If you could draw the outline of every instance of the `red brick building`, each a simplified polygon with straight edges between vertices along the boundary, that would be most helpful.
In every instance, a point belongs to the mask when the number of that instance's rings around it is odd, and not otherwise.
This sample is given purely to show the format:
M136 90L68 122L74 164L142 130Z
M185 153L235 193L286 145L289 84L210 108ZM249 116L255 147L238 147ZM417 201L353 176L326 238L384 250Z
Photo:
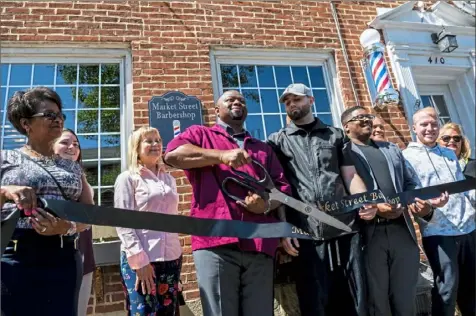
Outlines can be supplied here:
M417 2L336 2L263 0L259 1L128 1L42 2L2 1L1 46L1 104L0 109L2 149L20 146L24 141L12 128L5 116L6 101L15 91L37 85L51 86L63 99L68 119L65 124L79 133L89 181L95 189L96 203L104 205L112 205L114 179L125 166L127 137L134 128L149 124L148 100L174 90L197 97L202 103L203 125L214 123L214 100L226 89L238 89L245 94L250 112L246 128L255 136L262 139L286 124L285 112L277 97L290 82L303 82L311 87L316 98L314 112L325 122L339 126L339 117L344 108L355 105L373 107L372 80L367 82L363 50L359 41L360 34L370 26L381 31L382 41L386 46L385 56L394 88L400 91L401 103L374 110L387 122L387 138L403 147L412 137L408 121L418 104L436 107L444 120L452 120L461 124L472 141L475 136L475 38L474 1L460 1L454 4L435 2L417 6ZM98 228L95 248L98 265L90 311L95 314L123 310L124 304L117 263L119 259L117 239L112 235L101 236ZM182 273L186 301L199 299L189 237L182 236L184 262ZM451 53L442 53L432 41L431 34L440 32L443 26L456 37L459 47ZM180 198L180 211L186 216L191 200L191 189L181 170L169 170L176 177Z

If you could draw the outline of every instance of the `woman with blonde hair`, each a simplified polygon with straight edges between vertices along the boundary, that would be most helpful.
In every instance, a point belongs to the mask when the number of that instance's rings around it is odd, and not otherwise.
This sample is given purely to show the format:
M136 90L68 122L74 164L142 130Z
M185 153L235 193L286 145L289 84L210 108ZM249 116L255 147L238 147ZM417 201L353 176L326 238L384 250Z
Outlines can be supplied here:
M471 147L468 139L463 134L461 126L458 124L449 122L451 123L447 123L440 129L438 141L440 145L448 148L454 150L462 170L465 175L467 174L466 170L469 163L473 164L474 159L470 159L471 153Z
M179 315L178 286L180 275L182 255L178 234L138 229L117 228L117 232L121 242L121 270L122 282L124 287L129 315L157 315L172 316ZM115 184L115 207L137 211L173 214L178 214L178 197L175 179L160 168L160 163L162 155L162 140L157 129L149 127L142 127L132 133L129 139L128 156L128 170L119 175Z

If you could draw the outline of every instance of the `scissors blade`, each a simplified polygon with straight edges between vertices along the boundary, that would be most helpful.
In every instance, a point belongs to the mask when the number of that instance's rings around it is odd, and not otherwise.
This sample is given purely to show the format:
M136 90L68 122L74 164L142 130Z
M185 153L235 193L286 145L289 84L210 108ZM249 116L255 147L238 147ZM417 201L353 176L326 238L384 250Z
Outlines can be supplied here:
M300 201L281 192L273 189L271 194L270 192L270 198L278 201L308 216L310 216L321 222L342 230L348 232L352 232L351 228L335 218L321 211L316 207L307 204Z

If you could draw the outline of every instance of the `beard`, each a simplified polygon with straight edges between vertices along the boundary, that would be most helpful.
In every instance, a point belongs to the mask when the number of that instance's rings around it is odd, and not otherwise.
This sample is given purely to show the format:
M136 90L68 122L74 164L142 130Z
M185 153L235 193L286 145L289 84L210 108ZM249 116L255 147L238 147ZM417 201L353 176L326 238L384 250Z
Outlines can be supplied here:
M294 121L299 120L301 119L310 113L311 109L310 105L309 107L300 109L294 108L296 109L291 109L287 110L287 114L293 122Z

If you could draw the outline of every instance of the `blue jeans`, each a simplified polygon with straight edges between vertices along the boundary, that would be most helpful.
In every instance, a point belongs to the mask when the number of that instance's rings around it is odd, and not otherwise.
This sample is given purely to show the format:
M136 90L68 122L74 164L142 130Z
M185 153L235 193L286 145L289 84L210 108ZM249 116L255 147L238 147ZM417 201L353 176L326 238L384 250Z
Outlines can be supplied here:
M129 266L125 252L121 252L121 273L123 286L126 298L126 302L129 315L138 316L147 316L151 315L162 316L179 316L178 284L180 276L182 261L182 257L173 261L157 262L152 262L155 272L156 277L155 282L155 291L151 294L142 294L141 290L135 291L136 277L136 272Z

